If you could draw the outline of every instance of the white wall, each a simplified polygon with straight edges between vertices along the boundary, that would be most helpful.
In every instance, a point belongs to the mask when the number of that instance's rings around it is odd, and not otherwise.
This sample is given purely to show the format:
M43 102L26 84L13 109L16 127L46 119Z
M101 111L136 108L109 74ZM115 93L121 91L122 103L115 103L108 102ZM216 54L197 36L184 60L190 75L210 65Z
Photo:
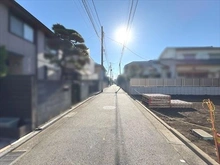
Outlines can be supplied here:
M162 56L161 54L160 59L175 59L176 55L176 52L174 48L166 48L164 52L162 52Z
M184 59L184 54L195 54L195 59L209 59L209 54L212 53L219 53L220 55L220 49L218 50L214 49L216 50L209 50L211 49L204 50L200 49L196 50L192 50L188 49L184 50L175 50L175 48L167 48L162 54L160 58L161 59Z

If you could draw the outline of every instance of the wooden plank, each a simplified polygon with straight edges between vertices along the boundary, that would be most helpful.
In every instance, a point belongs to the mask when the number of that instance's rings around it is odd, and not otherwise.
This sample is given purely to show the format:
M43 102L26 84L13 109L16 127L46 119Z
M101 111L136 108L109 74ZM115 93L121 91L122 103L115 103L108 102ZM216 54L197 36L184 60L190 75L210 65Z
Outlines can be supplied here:
M204 140L213 140L213 136L201 129L192 129L192 133L199 137L200 137Z

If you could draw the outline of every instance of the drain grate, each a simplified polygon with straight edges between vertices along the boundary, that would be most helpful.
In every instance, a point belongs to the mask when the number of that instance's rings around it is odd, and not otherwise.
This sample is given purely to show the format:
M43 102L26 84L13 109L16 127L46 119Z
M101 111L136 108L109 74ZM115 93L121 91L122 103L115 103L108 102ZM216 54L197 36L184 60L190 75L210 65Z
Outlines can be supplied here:
M14 151L16 152L11 152L0 158L0 165L8 165L18 158L19 157L27 151Z

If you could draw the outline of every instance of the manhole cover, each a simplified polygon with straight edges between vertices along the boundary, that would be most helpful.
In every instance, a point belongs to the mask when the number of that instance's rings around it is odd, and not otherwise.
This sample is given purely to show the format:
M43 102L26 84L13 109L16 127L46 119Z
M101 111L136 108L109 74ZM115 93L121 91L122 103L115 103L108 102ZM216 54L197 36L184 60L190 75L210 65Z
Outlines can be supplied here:
M110 110L115 109L115 106L104 106L103 109Z

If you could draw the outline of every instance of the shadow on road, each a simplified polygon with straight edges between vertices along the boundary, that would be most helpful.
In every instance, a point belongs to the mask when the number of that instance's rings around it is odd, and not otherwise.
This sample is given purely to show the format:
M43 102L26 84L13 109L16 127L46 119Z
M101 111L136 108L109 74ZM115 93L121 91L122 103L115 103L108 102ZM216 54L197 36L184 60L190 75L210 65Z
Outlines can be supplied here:
M115 105L116 109L115 114L115 165L128 164L125 146L123 131L123 127L121 121L120 109L118 105L118 99L117 92L115 92Z

